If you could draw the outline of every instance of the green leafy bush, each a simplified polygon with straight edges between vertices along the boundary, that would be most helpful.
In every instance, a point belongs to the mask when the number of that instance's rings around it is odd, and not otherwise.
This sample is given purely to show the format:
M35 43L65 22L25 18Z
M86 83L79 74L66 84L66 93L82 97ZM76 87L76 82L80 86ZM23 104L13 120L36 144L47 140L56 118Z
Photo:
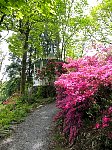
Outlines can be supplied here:
M27 113L31 111L30 110L32 107L33 106L25 103L19 102L15 103L17 104L9 104L4 107L6 108L1 109L0 112L0 130L1 128L0 133L0 137L1 137L9 133L10 127L13 123L17 123L21 122L24 118L25 116L26 118ZM6 129L8 131L4 134L1 134L5 132Z

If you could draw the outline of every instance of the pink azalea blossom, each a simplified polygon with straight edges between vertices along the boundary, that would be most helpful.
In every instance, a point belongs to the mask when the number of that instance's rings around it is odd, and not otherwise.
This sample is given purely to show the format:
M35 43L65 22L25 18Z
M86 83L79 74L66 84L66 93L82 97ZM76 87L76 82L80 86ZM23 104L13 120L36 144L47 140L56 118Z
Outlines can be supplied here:
M108 110L108 113L111 114L112 114L112 106L110 106Z
M96 129L100 128L100 124L98 123L95 124L95 129Z
M100 99L95 99L95 96L98 92L99 96L100 97L104 93L100 92L101 85L105 90L105 87L112 89L112 53L111 55L112 48L105 48L100 46L99 48L101 51L100 53L96 54L93 56L85 56L76 60L70 59L69 57L68 62L69 63L63 64L63 68L67 70L66 74L62 74L55 82L56 89L57 93L57 106L60 110L60 112L61 112L57 118L57 119L61 119L62 117L62 127L63 133L68 135L69 139L69 141L71 141L77 136L78 132L81 128L82 127L85 120L84 116L85 112L90 111L93 106L97 107L94 109L98 110L99 115L102 122L98 123L96 123L94 128L96 129L101 128L105 128L109 126L111 121L112 107L111 105L108 109L101 110L103 109L100 108L102 108L98 101ZM93 114L95 113L92 114L94 119L97 117ZM107 114L103 114L104 110ZM102 98L102 102L104 101Z
M106 116L105 115L102 119L103 124L104 123L108 123L110 120L110 118Z

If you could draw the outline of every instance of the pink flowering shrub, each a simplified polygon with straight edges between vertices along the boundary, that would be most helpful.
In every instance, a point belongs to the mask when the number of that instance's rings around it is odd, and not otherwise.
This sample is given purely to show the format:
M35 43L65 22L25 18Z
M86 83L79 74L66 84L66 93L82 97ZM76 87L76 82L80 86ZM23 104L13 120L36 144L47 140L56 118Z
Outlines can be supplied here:
M105 49L105 53L99 53L93 56L86 56L77 60L68 59L68 64L63 64L63 68L67 69L67 73L66 74L62 74L55 82L55 84L57 92L57 106L60 110L58 114L56 115L55 120L59 123L59 127L60 129L69 140L70 143L73 143L82 128L87 125L89 126L93 126L93 130L96 129L110 127L110 124L112 124L112 91L112 59L111 54L108 52L109 48L106 52L106 47ZM112 137L112 131L108 132L108 137Z
M49 84L52 84L55 80L57 76L58 78L61 74L66 72L66 71L63 67L62 69L63 62L55 60L48 60L47 64L43 67L42 68L42 69L37 71L37 78L41 79L42 80L46 78L48 79Z
M55 97L56 93L56 88L55 90L54 82L56 79L57 78L63 73L67 72L66 71L63 67L62 69L62 66L64 62L59 60L53 59L46 61L46 65L45 63L44 66L42 68L41 67L39 71L37 68L36 78L39 79L40 83L43 83L43 86L38 87L37 97L46 98L51 97Z

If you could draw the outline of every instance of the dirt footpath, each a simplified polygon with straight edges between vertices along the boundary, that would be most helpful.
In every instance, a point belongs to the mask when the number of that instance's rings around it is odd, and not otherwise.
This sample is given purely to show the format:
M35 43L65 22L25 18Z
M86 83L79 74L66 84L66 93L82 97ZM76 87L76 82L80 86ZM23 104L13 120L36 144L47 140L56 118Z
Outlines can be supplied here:
M51 138L50 134L51 130L50 130L52 125L53 117L56 113L57 110L55 106L55 103L52 103L37 109L27 117L26 117L25 121L18 125L17 126L15 130L15 132L11 137L6 140L4 140L2 144L0 146L0 150L48 150L48 149L50 142Z

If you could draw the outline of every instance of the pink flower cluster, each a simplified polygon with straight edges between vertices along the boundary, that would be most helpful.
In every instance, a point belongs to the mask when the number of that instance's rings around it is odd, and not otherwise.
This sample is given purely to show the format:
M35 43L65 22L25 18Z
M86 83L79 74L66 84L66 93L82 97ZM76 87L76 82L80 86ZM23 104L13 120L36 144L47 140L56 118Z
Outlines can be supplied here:
M112 140L112 106L110 106L104 113L101 119L98 123L96 123L94 128L97 129L106 129L105 136L109 138L108 139Z
M47 64L43 67L42 66L41 70L37 70L37 74L36 75L38 79L42 80L46 78L48 79L49 83L50 84L53 80L53 83L56 78L57 76L58 78L61 74L66 72L66 71L63 67L62 69L63 62L62 61L54 60L48 60Z
M107 116L103 116L102 121L101 123L96 123L95 128L95 129L104 128L109 126L110 122L112 122L111 118Z
M104 59L99 59L98 54L92 57L88 56L84 57L77 60L68 59L69 64L64 64L63 67L67 69L68 72L66 74L62 74L55 83L55 84L57 91L57 106L60 110L55 119L58 120L62 120L61 130L63 130L64 134L68 136L69 140L69 142L73 142L74 138L76 137L84 123L84 116L85 112L86 112L91 109L91 107L96 103L97 105L97 100L95 99L95 95L99 90L100 86L112 88L112 61L111 57ZM102 119L102 126L105 127L110 124L108 124L111 118L109 118L105 115ZM108 111L112 114L112 106L111 108L110 106ZM96 123L96 128L100 127L100 123ZM98 109L100 109L100 105L98 104L99 105ZM99 94L102 95L102 93ZM96 117L95 115L94 118Z

